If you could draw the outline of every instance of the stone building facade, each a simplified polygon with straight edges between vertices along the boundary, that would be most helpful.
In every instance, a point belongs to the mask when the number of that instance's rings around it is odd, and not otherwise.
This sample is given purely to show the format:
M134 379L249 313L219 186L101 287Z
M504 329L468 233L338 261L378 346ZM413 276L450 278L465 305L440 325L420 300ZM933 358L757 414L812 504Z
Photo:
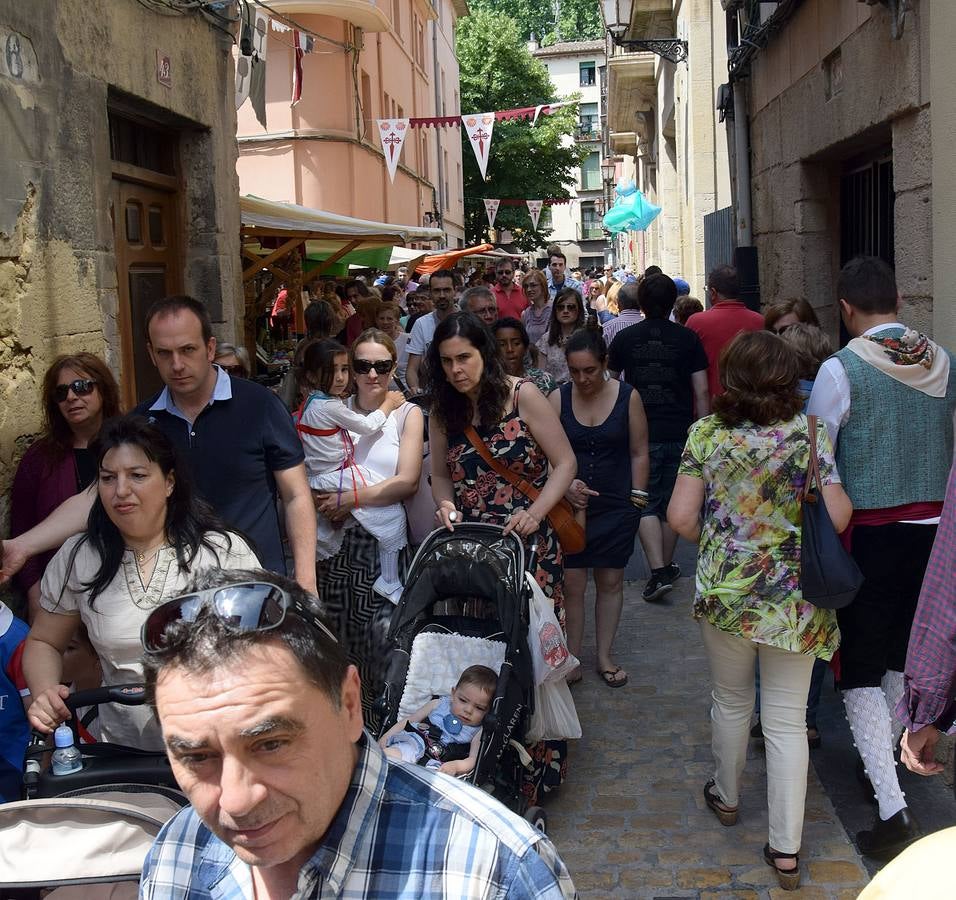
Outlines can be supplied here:
M938 201L952 209L954 200L944 180L934 185L934 143L952 147L952 121L935 115L936 95L952 94L951 45L931 52L932 30L956 27L956 5L913 0L899 17L877 0L805 0L801 4L779 3L763 23L756 23L748 38L759 47L747 64L734 71L739 53L731 53L731 76L746 78L750 122L753 241L758 249L761 297L764 304L794 296L807 297L833 335L838 331L837 276L842 263L861 253L881 256L895 267L906 322L952 344L956 334L951 299L943 303L939 287L952 291L933 276L934 208Z
M159 14L135 0L0 0L0 375L0 522L6 519L6 496L19 456L40 429L41 403L38 391L48 365L59 353L86 350L103 356L120 380L125 406L149 395L159 382L145 352L143 313L155 296L187 292L208 302L221 336L232 340L242 304L234 98L231 41L223 23L192 11L180 16Z

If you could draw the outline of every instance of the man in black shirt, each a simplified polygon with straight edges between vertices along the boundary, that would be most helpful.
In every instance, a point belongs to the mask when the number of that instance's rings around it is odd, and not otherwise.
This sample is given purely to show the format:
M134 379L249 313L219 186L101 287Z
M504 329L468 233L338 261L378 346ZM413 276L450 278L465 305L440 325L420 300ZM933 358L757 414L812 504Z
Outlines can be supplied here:
M611 342L609 353L609 368L615 377L623 372L625 380L639 391L648 422L651 471L649 485L650 501L641 519L639 535L652 574L643 592L644 600L656 600L671 590L681 570L672 560L677 537L666 523L666 514L688 430L694 419L709 414L707 382L708 359L696 333L668 319L678 294L675 283L666 275L656 274L645 278L640 285L626 284L620 289L619 302L633 300L629 295L633 291L646 319L620 331Z

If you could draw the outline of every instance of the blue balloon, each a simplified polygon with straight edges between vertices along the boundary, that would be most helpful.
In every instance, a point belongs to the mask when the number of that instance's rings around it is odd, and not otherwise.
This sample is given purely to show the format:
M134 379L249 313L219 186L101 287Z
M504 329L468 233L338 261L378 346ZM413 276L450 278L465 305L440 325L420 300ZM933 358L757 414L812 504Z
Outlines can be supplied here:
M626 230L635 231L644 231L661 212L661 207L651 203L645 198L641 191L634 189L633 193L629 193L619 197L613 208L606 213L603 219L604 227L613 234ZM620 194L621 185L617 187Z

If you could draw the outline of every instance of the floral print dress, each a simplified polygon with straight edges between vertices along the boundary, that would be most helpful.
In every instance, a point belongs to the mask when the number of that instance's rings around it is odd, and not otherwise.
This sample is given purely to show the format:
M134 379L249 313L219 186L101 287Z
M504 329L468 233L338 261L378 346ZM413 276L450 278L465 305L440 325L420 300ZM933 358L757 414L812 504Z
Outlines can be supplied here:
M762 427L749 423L729 428L715 414L696 421L690 431L678 473L702 479L706 488L696 577L695 618L704 618L718 629L763 644L829 661L840 643L835 613L804 601L800 590L801 536L801 493L805 483L810 451L807 416L801 414L789 421ZM823 421L818 421L816 438L822 484L839 483L829 436Z
M477 521L503 526L514 510L530 506L531 501L490 469L464 434L448 436L447 464L458 504L466 521ZM517 412L517 396L523 381L515 387L514 409L492 428L477 426L476 430L493 457L540 490L547 478L548 459ZM555 532L546 518L540 528L535 576L544 593L554 601L555 612L563 631L564 625L562 551ZM523 790L530 802L534 802L539 792L546 792L560 785L566 774L566 741L546 741L527 748L537 765L528 775Z

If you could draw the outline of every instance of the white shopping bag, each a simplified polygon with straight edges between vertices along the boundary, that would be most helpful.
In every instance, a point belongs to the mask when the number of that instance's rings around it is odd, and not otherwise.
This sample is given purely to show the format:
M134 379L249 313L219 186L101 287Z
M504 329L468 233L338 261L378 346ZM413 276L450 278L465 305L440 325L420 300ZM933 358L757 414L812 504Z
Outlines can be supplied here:
M583 735L572 696L565 679L561 678L543 683L535 688L535 711L531 718L526 735L526 743L531 744L543 740L555 740L578 739Z
M526 573L526 578L531 590L531 600L529 610L529 624L528 641L533 663L534 678L536 686L554 680L562 680L579 665L578 659L569 652L562 630L554 612L553 602L546 596L531 573Z

